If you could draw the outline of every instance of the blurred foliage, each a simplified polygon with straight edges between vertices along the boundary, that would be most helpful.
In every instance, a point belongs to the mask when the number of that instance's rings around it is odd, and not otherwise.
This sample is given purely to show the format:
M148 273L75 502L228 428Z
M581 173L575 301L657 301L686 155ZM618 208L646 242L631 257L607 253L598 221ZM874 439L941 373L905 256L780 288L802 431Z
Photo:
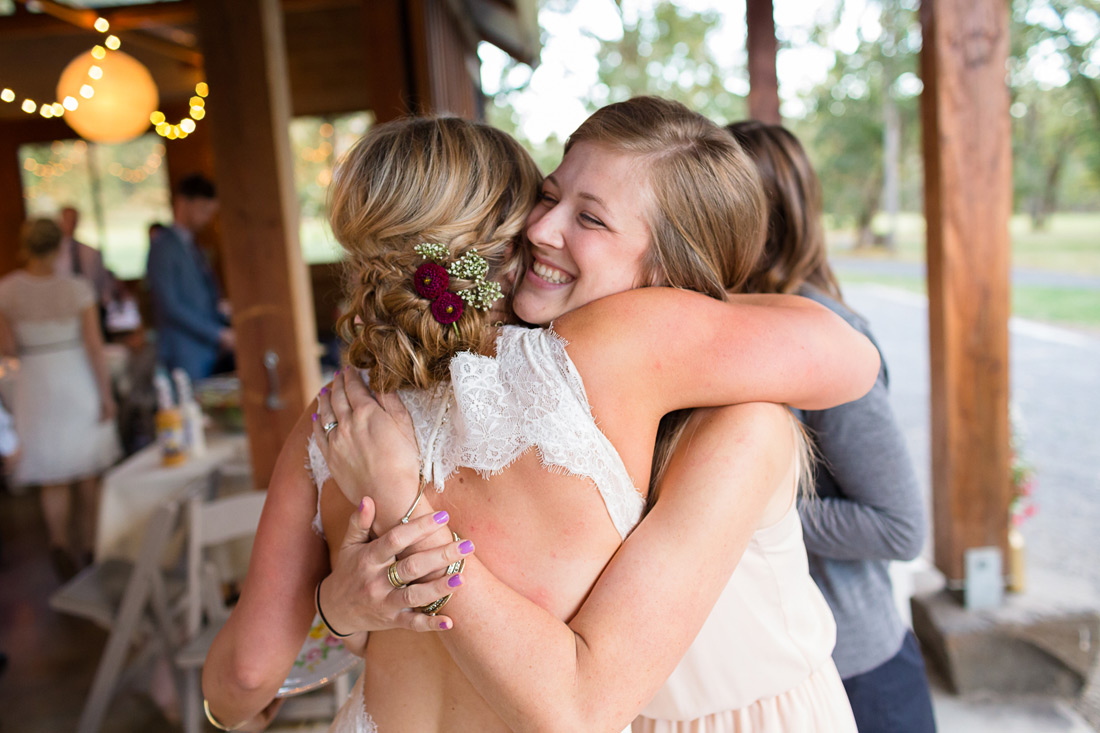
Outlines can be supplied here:
M847 7L838 0L831 11L817 16L807 34L792 35L782 27L776 28L781 49L810 44L824 50L831 59L825 80L801 97L803 113L785 122L803 140L822 179L830 221L857 233L857 241L883 241L882 231L872 232L891 218L875 217L883 207L883 185L888 164L896 170L901 211L922 210L923 168L921 154L919 53L921 48L919 0L865 0L854 48L836 41ZM1015 207L1031 215L1034 227L1043 227L1054 210L1100 210L1100 0L1011 0L1009 79L1012 100ZM615 0L623 25L620 39L599 39L599 76L582 101L589 110L639 94L655 94L679 100L720 123L745 116L745 69L721 68L710 49L721 19L715 11L693 12L666 0L649 4ZM520 79L517 85L502 84L502 92L487 109L489 120L523 139L523 134L509 100L530 78L507 68L501 79ZM546 171L557 163L562 141L552 138L544 144L528 145ZM898 151L892 160L883 152L888 120L896 120ZM576 0L543 0L541 8L562 14L577 6Z
M724 122L744 117L747 110L745 99L731 90L734 71L722 68L714 57L711 38L721 19L715 11L695 12L677 7L673 2L663 1L657 4L652 14L644 14L633 20L624 19L622 39L601 42L599 56L599 80L584 101L590 111L640 95L654 95L678 101L715 121Z

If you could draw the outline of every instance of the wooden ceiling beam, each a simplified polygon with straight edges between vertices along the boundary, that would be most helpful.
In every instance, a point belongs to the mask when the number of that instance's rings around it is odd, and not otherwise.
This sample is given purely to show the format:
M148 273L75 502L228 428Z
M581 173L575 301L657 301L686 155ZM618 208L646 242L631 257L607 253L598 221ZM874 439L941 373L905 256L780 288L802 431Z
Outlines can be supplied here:
M141 30L156 33L162 29L195 24L195 11L191 0L182 0L178 2L141 4L108 9L91 10L62 6L78 14L91 14L92 22L97 17L103 17L110 22L112 31L116 33ZM19 12L13 15L0 17L0 38L48 36L81 32L81 28L45 12L41 13ZM283 11L290 13L306 12L336 8L359 6L361 0L282 0Z
M196 68L202 68L203 55L195 49L193 36L189 45L157 35L152 35L137 29L125 30L112 22L110 17L102 16L94 10L74 7L50 0L34 0L36 6L40 8L45 15L49 15L67 25L83 31L95 31L94 25L98 18L105 17L110 24L110 31L125 38L128 42L182 62ZM15 0L25 5L29 0Z

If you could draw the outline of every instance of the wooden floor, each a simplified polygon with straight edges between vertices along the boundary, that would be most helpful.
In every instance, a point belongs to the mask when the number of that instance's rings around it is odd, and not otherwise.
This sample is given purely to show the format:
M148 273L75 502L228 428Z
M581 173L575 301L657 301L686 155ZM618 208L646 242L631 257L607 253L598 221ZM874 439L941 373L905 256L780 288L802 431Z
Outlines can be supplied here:
M107 634L91 623L53 613L46 600L59 585L48 558L45 528L35 490L22 495L0 493L0 652L8 656L7 670L0 674L0 733L66 733L75 729L98 662ZM169 722L137 682L115 695L101 733L173 732L181 729Z

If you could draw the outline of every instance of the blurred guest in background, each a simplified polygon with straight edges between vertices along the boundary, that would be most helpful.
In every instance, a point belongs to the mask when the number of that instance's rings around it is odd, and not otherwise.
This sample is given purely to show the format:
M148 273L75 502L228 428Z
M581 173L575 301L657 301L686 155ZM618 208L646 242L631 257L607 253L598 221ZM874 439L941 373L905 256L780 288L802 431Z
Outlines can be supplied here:
M180 180L173 202L174 223L151 236L146 275L154 312L158 357L169 371L183 368L194 381L225 369L235 347L235 338L224 307L221 303L221 294L214 271L206 254L194 239L212 220L218 209L215 186L199 173Z
M75 572L78 563L90 563L98 511L99 481L102 472L114 462L120 451L114 421L116 409L105 361L95 292L88 280L56 272L63 231L51 219L36 219L23 225L22 242L28 265L0 279L0 354L19 357L21 364L16 377L12 411L22 450L14 469L13 480L18 484L35 484L41 486L41 500L55 569L64 580ZM78 536L69 537L73 512L71 490L75 483L80 504L76 513Z
M888 565L891 560L911 560L919 555L928 529L924 502L903 435L889 402L887 365L883 355L879 375L871 391L859 400L823 411L795 411L810 430L817 458L815 476L817 500L798 499L811 572L837 620L837 638L833 659L839 671L860 731L890 731L894 733L932 733L935 729L929 686L917 639L902 620L895 605ZM838 282L826 259L822 188L805 150L793 134L781 126L745 120L727 127L757 165L769 203L768 236L762 265L748 281L749 291L800 294L828 307L875 343L866 321L843 303Z

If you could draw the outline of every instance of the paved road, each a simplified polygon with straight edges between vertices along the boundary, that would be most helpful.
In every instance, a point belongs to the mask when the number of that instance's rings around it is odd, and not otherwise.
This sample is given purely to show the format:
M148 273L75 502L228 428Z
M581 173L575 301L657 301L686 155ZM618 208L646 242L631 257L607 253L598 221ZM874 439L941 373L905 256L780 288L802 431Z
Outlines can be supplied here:
M1070 593L1100 599L1100 336L1015 319L1010 322L1012 404L1023 426L1023 451L1036 470L1035 498L1040 512L1024 526L1032 586L1050 587L1052 595ZM927 302L923 295L866 283L852 283L844 288L849 305L867 317L885 355L891 375L891 399L906 436L925 495L930 497L930 437ZM1084 731L1090 726L1064 702L1044 700L966 700L937 692L936 711L942 733ZM1100 729L1100 670L1095 670L1093 683L1076 708ZM931 541L924 554L931 559Z
M1036 468L1036 502L1040 512L1025 525L1029 561L1037 571L1049 571L1086 581L1100 597L1100 336L1015 319L1010 322L1012 402L1023 428L1023 453ZM925 297L872 284L850 284L844 291L849 304L868 318L884 352L890 369L892 401L907 438L924 489L929 492L930 477L927 305Z

